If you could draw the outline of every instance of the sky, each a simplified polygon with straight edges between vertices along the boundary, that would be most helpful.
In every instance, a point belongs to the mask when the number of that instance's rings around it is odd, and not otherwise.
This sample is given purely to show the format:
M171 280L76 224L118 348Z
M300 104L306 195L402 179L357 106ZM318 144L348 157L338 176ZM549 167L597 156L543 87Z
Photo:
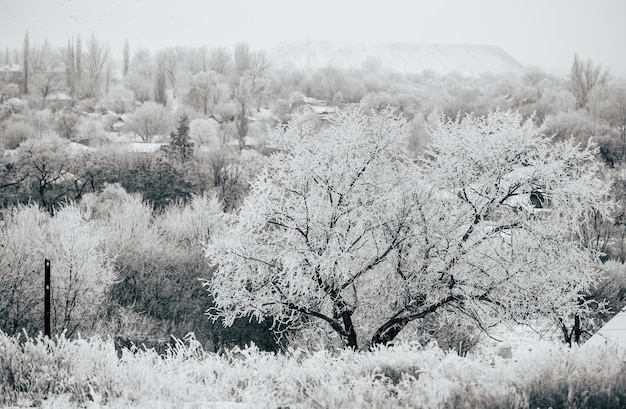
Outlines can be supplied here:
M0 0L0 49L20 47L28 30L30 43L42 43L46 37L54 47L66 44L69 37L80 34L84 39L93 34L111 45L114 58L121 59L124 40L128 39L131 51L141 47L154 51L175 45L198 46L232 45L245 40L254 49L266 48L285 40L396 41L429 44L466 44L499 46L524 65L534 65L556 73L568 73L575 52L584 60L590 59L604 67L610 67L615 75L626 77L626 0L376 0L219 0Z

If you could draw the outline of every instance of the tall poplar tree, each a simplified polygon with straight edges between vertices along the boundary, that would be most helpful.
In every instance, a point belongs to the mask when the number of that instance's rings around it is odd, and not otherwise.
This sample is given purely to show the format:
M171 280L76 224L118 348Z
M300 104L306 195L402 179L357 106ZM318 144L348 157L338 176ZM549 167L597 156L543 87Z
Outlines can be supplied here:
M29 59L30 59L29 55L30 51L29 39L28 30L25 35L23 47L23 63L24 67L23 68L24 72L23 91L24 95L28 93L29 66Z
M128 72L129 68L129 46L128 39L125 39L125 42L123 50L123 75L126 76Z

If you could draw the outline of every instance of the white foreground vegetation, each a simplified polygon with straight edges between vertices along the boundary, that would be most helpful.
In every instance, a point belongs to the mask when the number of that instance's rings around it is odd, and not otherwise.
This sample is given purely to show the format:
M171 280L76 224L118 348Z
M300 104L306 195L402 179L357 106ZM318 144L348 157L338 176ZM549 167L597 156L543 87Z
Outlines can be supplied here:
M555 319L584 313L590 309L580 298L599 278L598 253L580 244L580 230L591 216L604 217L613 205L607 200L609 186L598 178L601 165L596 161L593 147L582 148L571 141L553 142L529 119L525 121L519 113L496 111L485 117L468 116L453 122L441 119L432 131L432 142L417 162L405 155L403 148L411 131L406 121L387 112L366 115L361 112L342 113L333 125L317 131L304 119L298 118L272 135L271 142L279 150L257 178L236 219L225 233L213 237L206 249L210 262L219 268L206 284L217 306L207 314L228 324L238 317L251 316L261 320L271 317L279 329L303 328L320 322L331 327L347 347L362 349L391 342L410 323L440 313L469 318L482 328L504 321L524 322L547 317Z
M371 352L319 350L315 352L293 349L283 354L264 353L255 348L237 349L219 355L204 352L192 336L179 342L163 357L152 351L125 352L119 360L112 342L78 339L70 341L62 337L53 340L10 337L0 333L0 405L16 407L72 408L76 407L201 408L397 408L457 408L461 407L502 408L570 407L583 408L621 408L626 399L626 376L623 369L624 353L614 350L597 349L588 351L564 348L548 344L529 346L509 360L493 357L461 357L454 353L447 353L435 347L424 348L409 344L378 348Z

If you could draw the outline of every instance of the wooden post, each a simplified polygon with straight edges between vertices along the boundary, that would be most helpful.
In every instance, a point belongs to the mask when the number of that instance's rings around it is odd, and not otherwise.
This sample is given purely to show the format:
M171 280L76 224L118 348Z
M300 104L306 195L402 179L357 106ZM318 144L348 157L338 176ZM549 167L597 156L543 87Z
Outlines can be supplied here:
M49 259L45 259L44 284L44 336L50 337L51 333L51 268Z

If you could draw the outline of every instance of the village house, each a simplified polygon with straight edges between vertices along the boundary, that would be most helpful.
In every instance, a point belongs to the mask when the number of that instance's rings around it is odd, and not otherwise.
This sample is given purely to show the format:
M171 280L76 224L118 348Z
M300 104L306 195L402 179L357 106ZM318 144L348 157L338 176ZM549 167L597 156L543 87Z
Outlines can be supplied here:
M7 65L0 66L0 83L15 84L20 85L23 81L23 73L22 66L17 64L9 64Z

